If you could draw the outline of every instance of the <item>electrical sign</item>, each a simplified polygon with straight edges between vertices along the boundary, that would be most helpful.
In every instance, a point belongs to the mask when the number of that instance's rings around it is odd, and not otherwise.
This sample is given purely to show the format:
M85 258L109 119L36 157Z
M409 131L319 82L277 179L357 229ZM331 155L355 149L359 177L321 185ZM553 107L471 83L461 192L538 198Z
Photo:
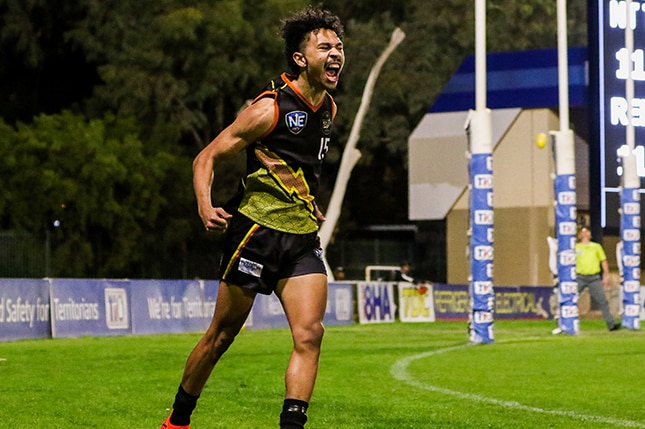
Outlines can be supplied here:
M627 150L626 141L626 130L628 123L628 109L631 109L636 144L634 152L637 159L637 172L641 179L641 189L645 175L645 148L643 144L645 137L645 1L632 1L628 12L626 1L602 0L597 2L598 24L598 44L599 116L600 167L601 175L600 192L601 227L618 228L620 224L620 216L618 210L620 206L620 191L622 171L621 156ZM631 57L625 45L625 28L629 20L634 36L634 47ZM626 98L626 83L630 70L634 85L634 96L630 104Z

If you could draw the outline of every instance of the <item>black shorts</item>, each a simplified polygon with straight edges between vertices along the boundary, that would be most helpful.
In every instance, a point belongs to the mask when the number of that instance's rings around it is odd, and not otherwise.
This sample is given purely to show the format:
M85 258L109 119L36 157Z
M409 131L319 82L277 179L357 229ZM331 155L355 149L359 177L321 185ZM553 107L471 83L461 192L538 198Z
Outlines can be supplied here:
M275 291L278 281L282 279L313 273L319 273L326 274L320 242L317 232L306 234L294 234L277 231L260 225L237 212L231 220L226 233L223 256L220 267L220 276L222 281L268 295Z

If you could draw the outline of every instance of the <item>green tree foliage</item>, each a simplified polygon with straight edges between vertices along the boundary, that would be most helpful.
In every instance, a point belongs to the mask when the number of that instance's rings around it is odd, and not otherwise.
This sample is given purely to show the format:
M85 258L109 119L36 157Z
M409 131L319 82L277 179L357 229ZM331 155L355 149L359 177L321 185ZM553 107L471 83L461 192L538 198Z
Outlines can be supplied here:
M138 128L133 121L121 120L108 116L101 120L86 121L83 117L65 111L58 115L42 115L35 117L32 124L20 124L14 129L3 124L0 136L0 153L3 159L0 169L3 180L0 214L2 224L17 230L39 233L50 230L56 243L52 257L52 274L56 276L82 276L89 272L99 276L105 273L128 273L133 264L139 265L150 251L146 237L168 203L161 191L169 166L175 161L172 156L162 151L151 153L145 149L138 135ZM110 250L108 254L100 255L101 249Z
M280 16L294 6L301 7L305 2L253 1L224 0L206 2L159 0L131 0L114 2L91 2L87 4L86 15L74 30L68 33L70 40L82 47L89 60L95 62L103 84L96 87L91 106L93 112L101 112L108 109L127 116L133 115L145 128L151 141L175 144L187 138L196 149L201 149L230 122L240 107L260 90L264 81L281 70L281 40L271 33L277 33Z
M62 107L70 109L91 94L92 87L97 81L96 72L80 51L70 44L65 42L65 34L72 29L83 10L77 0L54 1L46 0L0 0L0 90L0 117L11 123L19 120L30 121L35 114L60 112Z

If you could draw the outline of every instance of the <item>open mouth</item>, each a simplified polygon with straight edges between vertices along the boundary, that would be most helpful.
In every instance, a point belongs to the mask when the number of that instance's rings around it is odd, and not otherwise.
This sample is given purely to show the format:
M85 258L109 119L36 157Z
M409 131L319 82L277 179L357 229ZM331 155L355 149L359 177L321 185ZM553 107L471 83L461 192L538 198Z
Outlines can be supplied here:
M331 81L335 82L338 80L340 73L341 69L341 65L338 63L330 63L326 66L325 70L325 74L327 78Z

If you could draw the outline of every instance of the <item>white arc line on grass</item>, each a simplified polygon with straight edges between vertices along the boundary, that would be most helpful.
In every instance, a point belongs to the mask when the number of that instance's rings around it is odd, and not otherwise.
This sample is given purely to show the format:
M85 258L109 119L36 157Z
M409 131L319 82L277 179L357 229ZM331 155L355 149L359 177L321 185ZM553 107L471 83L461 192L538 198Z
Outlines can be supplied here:
M577 413L572 411L554 410L525 405L515 401L510 401L500 400L484 396L456 391L420 382L408 374L407 368L414 361L432 356L462 349L473 346L473 344L468 343L463 345L445 348L410 356L399 360L392 365L390 372L394 378L407 384L421 389L453 396L475 402L479 402L491 404L507 408L518 410L573 418L579 420L596 422L609 424L617 426L637 428L645 428L645 424L633 421Z

